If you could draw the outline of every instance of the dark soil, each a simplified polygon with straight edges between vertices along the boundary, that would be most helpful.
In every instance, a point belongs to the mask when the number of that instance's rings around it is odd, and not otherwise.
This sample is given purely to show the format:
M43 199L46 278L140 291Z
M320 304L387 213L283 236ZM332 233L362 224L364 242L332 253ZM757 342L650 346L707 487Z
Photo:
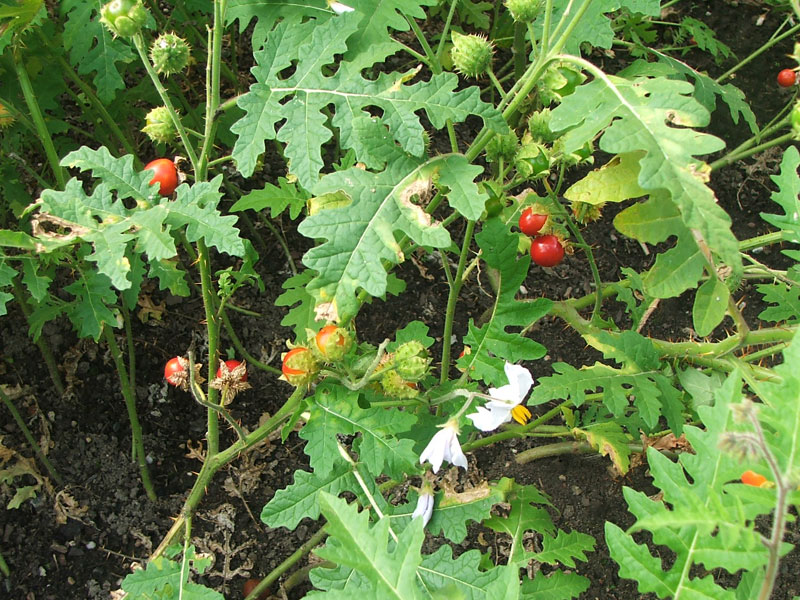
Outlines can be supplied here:
M137 469L130 459L130 432L115 372L105 347L78 340L64 321L52 324L44 329L70 387L62 398L56 394L15 307L0 322L0 379L64 479L63 487L51 482L36 498L13 510L0 510L0 551L11 568L11 577L0 580L0 596L10 600L107 599L136 562L142 563L169 529L201 464L192 451L202 448L206 412L184 393L166 386L160 372L166 359L184 353L193 340L202 348L202 306L199 298L173 299L151 289L150 298L165 309L162 320L148 318L135 329L139 409L159 500L151 503L143 493ZM233 600L240 598L243 580L268 573L310 537L319 525L305 520L295 531L271 530L259 521L260 511L276 490L291 484L294 471L307 467L301 440L293 435L285 443L267 442L217 475L192 525L197 549L215 554L216 562L202 580ZM593 535L597 550L575 569L592 583L582 600L642 598L633 582L621 580L604 544L603 527L606 520L627 528L633 521L620 494L623 485L655 494L642 462L623 477L611 472L608 460L595 456L563 455L520 466L513 457L536 442L520 440L477 451L470 460L482 478L511 477L524 484L534 484L551 498L555 526ZM435 265L408 261L397 272L409 285L403 296L367 306L357 322L360 337L376 344L413 319L423 320L440 341L447 284ZM238 305L262 314L258 319L230 312L237 333L250 352L275 366L290 331L278 325L285 312L273 304L291 270L267 230L259 229L269 249L259 264L266 291L247 290L235 298ZM715 173L711 183L722 205L732 216L737 237L751 237L768 230L758 213L775 211L769 199L777 154L768 154ZM741 58L762 44L782 19L762 4L714 2L683 3L679 8L708 23ZM603 280L616 280L623 266L642 271L651 266L655 254L616 234L610 223L615 210L609 209L604 219L589 226L583 234L594 248ZM773 84L773 74L784 67L791 43L760 56L737 75L734 83L743 89L763 125L790 97ZM543 319L529 334L549 349L546 358L528 365L536 378L551 374L551 363L590 364L601 357L555 319ZM565 298L590 292L591 275L581 254L574 254L553 270L532 270L525 285L529 297ZM251 368L252 391L238 395L232 411L248 431L279 407L291 388L273 376ZM690 302L681 298L660 303L643 332L666 339L685 339L691 325ZM800 594L800 550L785 557L774 599L784 600ZM469 285L464 290L455 334L463 335L469 318L477 318L490 301L479 285ZM2 408L1 445L30 457L30 449L13 421ZM722 104L714 115L713 132L734 144L747 137L746 127L732 124ZM747 285L740 292L750 324L758 327L759 299ZM282 223L298 261L309 242L299 237L288 220ZM718 66L696 51L685 58L717 75L736 61ZM496 543L493 534L472 529L465 547ZM288 598L301 598L307 586L288 591ZM761 255L765 261L781 261L778 251ZM600 64L611 59L599 55L591 58ZM795 523L790 542L799 542ZM0 502L9 499L0 487Z

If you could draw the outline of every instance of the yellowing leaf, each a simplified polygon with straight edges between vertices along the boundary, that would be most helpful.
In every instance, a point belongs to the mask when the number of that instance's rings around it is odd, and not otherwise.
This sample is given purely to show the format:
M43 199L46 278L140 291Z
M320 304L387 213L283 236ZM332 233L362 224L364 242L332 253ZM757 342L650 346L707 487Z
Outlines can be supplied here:
M581 180L572 185L563 195L571 201L579 201L594 205L610 202L621 202L628 199L640 197L648 193L638 185L639 169L639 161L644 155L644 151L637 151L617 155L601 167L590 172Z

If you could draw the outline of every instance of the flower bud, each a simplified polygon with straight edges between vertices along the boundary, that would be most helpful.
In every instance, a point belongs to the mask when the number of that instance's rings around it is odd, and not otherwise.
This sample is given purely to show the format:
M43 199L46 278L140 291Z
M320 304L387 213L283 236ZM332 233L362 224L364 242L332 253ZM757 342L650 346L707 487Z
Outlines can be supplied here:
M168 108L164 106L160 106L152 109L147 114L145 119L146 123L142 130L153 142L168 143L173 141L176 137L178 133Z
M153 43L150 50L150 57L157 72L161 74L168 75L179 72L186 68L189 62L191 49L189 45L184 39L173 33L166 33L159 36Z
M15 120L13 116L7 108L2 104L0 104L0 129L3 129L11 125Z
M101 8L100 12L101 16L100 21L108 28L110 32L116 36L125 37L132 37L140 32L148 17L148 12L140 0L113 0Z
M465 35L452 31L453 46L451 56L454 66L459 72L468 77L476 78L484 74L491 64L493 49L491 42L479 35Z

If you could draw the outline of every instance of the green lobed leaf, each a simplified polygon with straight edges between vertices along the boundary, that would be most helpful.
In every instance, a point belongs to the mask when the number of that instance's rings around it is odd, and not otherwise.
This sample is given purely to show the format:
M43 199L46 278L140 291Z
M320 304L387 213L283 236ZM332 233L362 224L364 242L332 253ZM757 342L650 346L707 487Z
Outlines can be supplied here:
M531 301L516 301L520 286L527 276L530 258L527 254L517 259L518 236L511 234L505 224L497 219L487 221L482 230L475 236L487 265L499 272L499 291L487 323L479 328L470 320L467 334L463 340L464 345L470 347L471 353L457 360L458 367L465 370L472 379L484 381L487 385L500 386L507 383L504 367L505 362L540 359L547 351L542 345L528 338L519 336L519 331L546 315L552 304L550 300L542 298Z
M129 63L134 60L135 54L131 46L120 38L115 38L99 21L98 15L99 3L86 2L82 0L63 0L60 4L61 14L67 17L64 23L64 48L69 51L69 60L81 76L94 73L93 82L99 98L105 103L109 103L115 98L117 91L125 89L125 83L116 63Z
M256 81L237 103L246 113L231 129L238 137L232 153L238 168L245 176L251 175L266 140L275 139L285 142L285 154L290 164L290 172L297 176L301 185L307 189L313 189L324 166L320 148L333 134L326 123L328 116L323 110L332 106L331 125L339 130L339 143L344 148L354 150L358 160L375 168L382 168L380 153L375 154L376 143L389 147L396 142L405 152L421 158L425 151L425 133L416 112L423 111L433 126L442 129L448 121L461 122L471 115L481 116L490 128L504 132L508 127L499 112L480 99L478 87L456 90L458 79L453 73L439 73L428 81L407 85L406 81L415 75L416 71L405 74L379 74L376 80L364 79L357 64L341 62L334 74L323 73L321 69L335 63L334 56L346 52L348 38L359 30L362 14L348 13L333 19L300 23L286 20L277 25L266 41L264 48L254 54L258 64L252 69ZM293 59L297 61L295 71L285 80L278 75ZM375 107L383 111L380 119L370 116L367 107ZM379 12L392 3L383 2ZM285 123L276 130L276 124L283 119Z
M308 199L308 194L298 188L296 184L290 182L285 178L281 177L278 182L278 186L268 183L261 190L254 190L239 199L231 206L230 211L235 212L247 210L253 210L257 212L269 208L271 218L277 218L288 206L290 219L294 220L298 217Z
M473 549L461 554L455 559L452 555L452 546L443 544L434 554L423 555L422 565L417 569L417 575L426 589L445 591L449 590L451 597L467 600L485 600L484 590L502 575L500 568L485 570L481 568L481 553L477 550Z
M631 81L615 76L606 76L581 85L553 111L550 126L555 130L569 129L563 137L566 152L574 151L599 134L598 146L601 150L614 154L643 151L638 181L641 188L650 192L665 191L678 209L683 224L702 238L714 254L738 274L742 269L737 240L731 230L731 217L717 204L712 190L705 184L702 164L694 157L718 151L725 144L717 138L691 129L709 123L708 110L689 95L694 89L688 82L662 78L637 78Z
M674 247L657 256L655 264L643 277L644 291L649 295L660 298L674 297L696 286L707 264L705 258L694 240L690 231L685 227L675 206L654 196L645 202L632 205L618 214L614 220L614 227L625 235L646 243L655 244L664 241L671 235L677 235L678 241Z
M448 492L436 495L436 506L427 528L433 535L443 535L455 543L461 543L467 536L467 521L485 522L490 518L492 507L504 501L513 481L503 477L500 482L493 484L484 483L462 493Z
M390 550L389 539L390 520L386 518L380 519L374 526L370 527L368 510L359 512L356 506L321 490L318 497L322 512L327 521L328 539L324 547L315 551L319 557L357 570L371 584L371 592L367 597L382 598L395 598L399 600L412 600L425 598L417 584L415 574L422 560L421 551L424 532L421 520L414 520L397 536L397 540Z
M577 369L565 363L557 363L553 365L554 375L539 379L528 400L528 405L540 404L556 398L571 399L575 406L582 406L586 398L586 392L602 388L603 403L614 416L621 418L625 416L631 400L638 410L638 426L652 432L658 423L659 417L663 414L667 417L669 423L680 423L682 406L677 394L664 394L664 390L672 387L667 377L656 371L637 372L625 369L617 369L598 362L593 365Z
M687 64L652 47L646 47L646 51L652 54L658 59L658 63L652 63L644 60L637 60L618 74L627 77L632 77L646 75L661 75L678 76L683 79L690 78L694 81L694 97L711 113L715 112L717 97L727 104L733 123L738 125L740 117L744 119L753 134L758 134L758 128L755 116L747 102L742 91L732 84L721 85L706 74L697 71ZM652 68L654 64L658 65L656 69Z
M779 174L771 176L772 181L777 185L778 190L772 193L770 198L784 210L784 215L761 213L761 218L780 229L783 239L795 243L800 243L800 200L798 196L800 192L800 177L796 171L800 165L800 153L794 145L789 145L784 152Z
M493 516L484 520L483 524L490 529L511 536L512 546L509 555L509 563L527 563L523 543L526 533L533 531L541 534L550 535L555 532L555 527L549 514L543 506L552 506L547 498L535 487L531 485L521 485L508 478L503 478L498 485L504 487L506 494L506 502L510 504L511 508L507 516Z
M377 174L354 168L329 174L312 190L318 195L341 190L353 199L347 207L325 209L306 218L297 229L303 236L326 241L307 252L303 260L307 267L316 271L317 275L305 288L317 299L317 305L330 303L335 309L333 313L343 320L354 316L359 308L355 296L360 288L376 298L387 292L387 274L383 263L398 264L404 259L397 240L397 235L404 234L422 246L445 247L451 244L449 233L440 223L434 220L414 201L429 190L429 182L439 163L438 158L422 164L415 160L400 156L382 172Z
M568 573L558 570L545 575L542 571L538 571L532 579L523 581L522 587L523 599L528 600L569 600L577 597L589 588L590 582L586 577L573 573Z
M74 297L73 301L61 308L67 315L76 330L81 337L90 337L98 342L105 325L116 327L117 323L116 315L109 307L114 305L117 300L117 295L112 288L109 278L88 268L76 271L76 280L62 289Z
M404 475L417 471L417 456L413 449L414 443L409 439L397 439L396 434L410 430L416 422L416 417L410 413L392 409L375 408L363 409L358 405L358 394L338 385L321 384L317 389L310 406L310 417L298 435L307 441L304 450L309 457L312 468L317 472L328 472L341 460L338 449L338 435L360 434L354 442L354 449L358 452L360 461L365 465L374 478L384 473L393 478L402 479Z
M530 558L550 564L560 563L568 567L575 568L575 559L585 562L588 560L585 553L594 551L595 541L593 537L583 533L574 531L568 533L559 529L555 537L548 534L543 535L542 542L542 551L527 554Z
M313 329L315 325L315 298L306 291L306 286L315 276L314 271L308 269L287 279L282 285L283 292L275 300L275 306L288 306L292 307L281 321L281 326L292 327L295 339L304 339L306 329Z
M184 184L178 186L175 200L162 199L161 204L169 209L165 223L174 228L186 227L186 237L191 243L203 239L210 246L216 247L219 251L240 257L245 255L245 247L236 225L238 218L233 215L222 216L217 207L223 193L219 189L222 183L222 174L207 182L198 182L191 186Z
M358 484L349 465L341 461L333 465L332 469L323 473L298 470L294 476L294 483L284 489L278 490L270 501L263 507L260 517L263 522L272 528L283 527L293 530L303 518L317 519L321 513L317 499L319 493L323 490L332 494L338 494L346 490L351 491L358 488Z

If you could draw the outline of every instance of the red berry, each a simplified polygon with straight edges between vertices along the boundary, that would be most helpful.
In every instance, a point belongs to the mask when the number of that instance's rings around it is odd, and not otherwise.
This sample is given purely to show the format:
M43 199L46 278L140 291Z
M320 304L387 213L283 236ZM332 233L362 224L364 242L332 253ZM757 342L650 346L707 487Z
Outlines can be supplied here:
M173 161L166 158L159 158L148 163L144 168L145 171L150 170L154 170L154 175L149 183L152 185L156 183L160 184L159 192L161 196L170 196L179 184L177 170Z
M536 237L531 244L530 254L534 262L538 265L544 267L552 267L560 263L563 258L565 253L564 248L560 240L557 236L551 234Z
M235 360L226 360L224 362L227 367L228 371L231 372L241 364L241 361ZM247 381L247 372L245 371L239 381L243 382ZM217 378L221 378L223 374L221 366L216 373Z
M164 377L170 385L179 386L186 377L186 369L182 357L175 357L167 361L164 370Z
M243 586L243 593L245 598L251 594L256 587L260 584L262 580L255 578L251 578L246 581ZM269 591L267 588L263 593L256 598L256 600L266 600L269 595Z
M796 84L796 74L794 70L790 69L783 69L778 73L777 78L777 82L781 87L788 88Z
M526 208L522 213L519 219L519 228L524 234L532 236L538 233L548 219L548 215L538 214L533 212L532 208Z

